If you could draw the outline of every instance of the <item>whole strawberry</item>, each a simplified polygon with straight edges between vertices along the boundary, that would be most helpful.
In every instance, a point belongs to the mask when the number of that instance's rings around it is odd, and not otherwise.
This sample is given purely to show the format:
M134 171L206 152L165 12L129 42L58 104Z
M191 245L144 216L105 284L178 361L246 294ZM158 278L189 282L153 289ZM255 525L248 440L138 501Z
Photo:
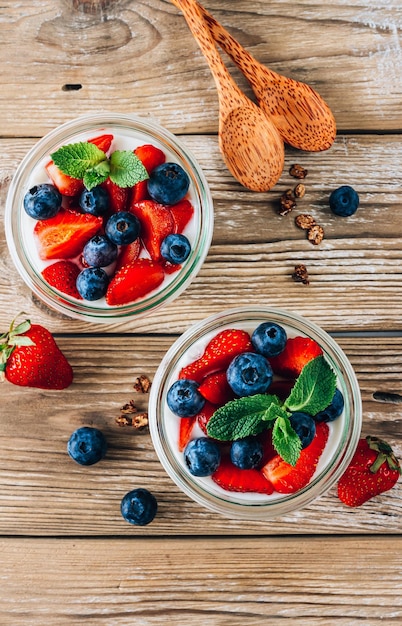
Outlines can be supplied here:
M396 483L401 473L400 465L389 444L376 437L368 436L359 440L354 457L338 483L338 496L342 502L351 507L358 507L368 500L391 489Z
M73 372L71 366L57 345L52 335L47 329L40 325L31 324L28 319L16 325L14 319L8 332L0 336L0 372L2 379L7 379L10 383L21 386L34 387L44 389L66 389L73 381Z

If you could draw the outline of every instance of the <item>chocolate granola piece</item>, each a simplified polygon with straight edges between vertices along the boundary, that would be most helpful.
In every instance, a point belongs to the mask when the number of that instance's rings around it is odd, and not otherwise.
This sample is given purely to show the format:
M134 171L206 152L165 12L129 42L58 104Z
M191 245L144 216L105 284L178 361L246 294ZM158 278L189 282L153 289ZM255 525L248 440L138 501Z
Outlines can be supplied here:
M307 233L307 237L309 241L315 245L319 245L322 241L324 237L324 230L320 225L316 224L310 228Z
M148 393L150 389L151 385L151 382L147 376L143 375L139 376L141 377L137 377L136 381L133 386L133 387L136 392L143 393Z
M280 207L278 213L283 216L287 215L290 212L296 207L296 202L293 196L293 193L291 189L286 190L280 198Z
M296 265L293 273L292 274L292 279L296 282L300 282L306 285L310 284L308 273L306 266L303 264L300 264Z
M316 225L315 219L309 214L301 214L295 217L295 224L300 228L304 230L308 230L314 226Z
M307 176L308 172L309 171L301 166L302 165L296 164L292 164L289 170L289 174L294 177L298 179L303 179Z

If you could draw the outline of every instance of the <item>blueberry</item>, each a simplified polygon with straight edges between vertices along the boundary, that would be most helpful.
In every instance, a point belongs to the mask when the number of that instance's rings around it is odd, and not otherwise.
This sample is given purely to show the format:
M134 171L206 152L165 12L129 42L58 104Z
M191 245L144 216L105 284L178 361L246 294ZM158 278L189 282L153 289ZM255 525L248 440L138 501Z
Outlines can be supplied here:
M202 477L209 476L214 473L220 464L221 456L220 450L217 443L206 437L202 437L190 441L184 450L184 456L185 462L191 474L195 476Z
M171 234L163 239L160 250L163 258L173 264L182 264L188 257L191 250L191 246L187 237L181 234Z
M98 185L90 190L84 190L80 196L79 201L80 206L85 213L89 213L96 216L101 216L105 215L109 208L110 203L108 191Z
M102 298L105 294L108 286L109 280L108 276L104 270L98 267L90 267L81 271L77 278L76 282L77 290L84 300L93 301Z
M62 196L58 190L53 185L45 183L34 186L25 194L23 203L26 213L31 217L38 220L48 219L55 216L58 212L61 206L62 200Z
M85 261L89 266L100 267L106 267L116 260L118 252L118 248L116 244L112 242L104 235L94 235L85 245L83 251L83 257Z
M157 501L153 494L146 489L142 488L137 488L127 493L123 498L121 502L121 513L124 519L129 523L135 525L143 526L152 522L157 512Z
M90 427L82 427L73 432L67 444L67 450L70 457L80 465L93 465L102 459L105 455L107 451L107 442L102 432L96 428Z
M342 414L344 407L344 398L340 390L336 388L334 396L329 406L315 415L314 418L316 422L329 422L334 420Z
M289 420L292 427L299 437L301 441L302 448L307 447L312 441L315 435L316 427L314 419L309 415L305 413L301 412L293 412L290 417Z
M257 351L266 357L274 357L281 353L285 347L287 340L287 334L283 327L273 322L263 322L254 331L251 338L252 344Z
M147 182L147 186L148 192L152 199L162 204L175 204L181 200L187 193L190 183L189 176L179 164L171 162L166 162L153 169Z
M230 451L230 457L233 464L241 469L254 469L259 465L263 457L263 447L261 441L254 437L249 437L233 441Z
M167 403L172 412L181 417L190 417L196 415L203 407L205 403L205 400L198 390L198 383L192 380L186 379L178 379L169 389L167 395Z
M132 213L124 211L120 211L112 215L106 223L105 232L106 236L113 242L118 245L124 245L129 244L136 240L140 233L140 223L137 217Z
M235 357L231 362L227 370L227 380L234 393L241 397L260 393L265 393L272 381L273 374L271 366L264 356L255 353L247 352Z
M350 186L344 185L333 191L329 198L329 203L331 211L336 215L344 217L350 216L355 213L359 205L359 197L357 192Z

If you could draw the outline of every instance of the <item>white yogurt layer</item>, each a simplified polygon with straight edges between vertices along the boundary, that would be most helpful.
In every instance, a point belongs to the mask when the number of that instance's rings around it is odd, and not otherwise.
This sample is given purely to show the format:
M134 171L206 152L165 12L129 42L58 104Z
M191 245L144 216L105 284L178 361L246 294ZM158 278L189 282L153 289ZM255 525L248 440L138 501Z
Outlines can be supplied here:
M177 461L193 482L197 483L204 489L214 495L233 502L248 502L263 503L268 501L285 499L288 495L275 492L269 495L265 494L230 492L223 489L209 477L197 477L190 475L186 466L183 453L178 451L179 430L180 418L171 411L165 401L164 410L165 431L169 448ZM166 390L176 381L182 368L202 356L207 345L213 337L223 330L229 328L235 328L246 330L251 335L259 323L268 322L267 318L243 324L229 324L209 333L193 344L177 363L166 382ZM328 441L319 462L312 480L322 472L333 460L341 443L345 420L345 411L335 420L328 423L329 431ZM192 434L192 439L206 436L196 422ZM286 331L288 337L303 336L301 332L296 332L284 324L280 324ZM345 395L342 385L342 381L338 379L337 384L341 391Z
M86 133L81 133L69 139L68 144L84 141L105 134L112 134L114 138L111 147L110 152L117 150L133 150L144 144L151 144L163 151L166 157L166 161L178 163L184 167L175 154L167 149L165 145L152 138L147 137L134 130L128 129L124 135L111 126L102 128L97 131L92 130ZM21 229L24 249L30 265L40 274L46 266L56 263L57 259L43 260L39 257L37 242L33 232L36 220L27 215L22 207L21 212ZM189 240L192 248L195 244L201 225L200 208L190 175L190 186L185 198L191 202L194 208L193 216L183 232ZM39 161L33 169L26 186L26 191L36 185L44 183L52 183L47 174L45 167L50 160L50 155ZM177 276L182 270L165 275L164 280L159 287L146 295L147 298L165 289ZM104 298L88 303L93 308L113 308L108 305ZM113 274L114 266L105 269L108 274ZM147 251L142 249L140 257L148 257ZM187 263L183 263L183 269Z

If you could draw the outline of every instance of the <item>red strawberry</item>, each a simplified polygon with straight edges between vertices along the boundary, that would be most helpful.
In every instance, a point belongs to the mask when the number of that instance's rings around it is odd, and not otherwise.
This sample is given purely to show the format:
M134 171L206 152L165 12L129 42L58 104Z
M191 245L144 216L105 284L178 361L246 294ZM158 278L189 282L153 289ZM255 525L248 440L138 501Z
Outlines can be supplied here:
M357 507L374 497L391 489L396 483L402 471L399 462L388 443L376 437L368 436L359 440L357 448L351 462L338 483L338 496L342 502L351 507Z
M117 259L117 263L116 265L115 272L119 269L125 265L128 265L134 262L138 257L141 250L141 242L138 237L134 242L121 246L121 250Z
M221 370L226 370L233 358L239 354L250 351L254 351L249 334L246 331L238 329L227 329L218 333L207 345L203 354L200 358L186 366L180 371L179 378L188 378L200 383L207 374Z
M150 144L145 144L135 149L134 152L142 162L149 175L155 167L165 162L166 158L162 150ZM147 189L147 179L134 185L132 193L132 201L133 203L150 198Z
M194 212L194 208L188 199L183 199L178 203L174 205L168 206L172 214L175 225L175 233L182 233L184 229L193 216Z
M42 275L49 285L54 287L63 293L79 299L83 299L76 288L76 280L80 270L76 264L68 260L60 260L48 266L42 271Z
M180 418L179 431L179 437L178 448L180 452L182 452L191 438L191 434L194 426L197 419L195 415L191 417L184 417Z
M115 213L121 211L127 210L127 207L129 195L129 188L124 188L120 187L109 178L107 178L100 186L104 188L108 192L110 204L110 212Z
M297 378L306 363L315 358L323 354L322 350L318 344L313 340L307 337L298 336L293 338L289 338L283 351L278 356L269 358L270 363L274 372L279 375L288 378Z
M53 161L50 161L45 167L48 175L52 182L62 195L67 196L74 196L80 193L84 189L84 185L82 180L70 177L60 171Z
M325 423L318 423L316 426L316 433L314 438L310 445L303 449L298 460L294 466L287 463L277 454L262 467L261 472L272 484L275 490L280 493L293 493L305 487L310 481L316 470L318 462L327 442L329 433L329 426Z
M198 389L205 399L215 405L221 406L229 401L234 399L235 395L227 380L226 371L219 371L206 376Z
M35 387L43 389L65 389L72 383L73 377L72 368L59 348L50 332L41 325L33 325L27 320L15 326L12 322L9 332L0 337L1 350L0 355L0 371L10 383L21 386Z
M222 457L221 463L216 471L211 476L212 480L224 489L228 491L241 492L253 492L267 494L273 493L273 488L270 482L256 469L241 469L237 467L226 457Z
M174 231L174 223L172 215L168 208L152 200L145 200L130 205L130 212L134 214L140 220L141 226L141 231L140 235L146 249L153 260L157 261L161 260L160 247L163 239Z
M114 136L111 134L105 134L87 140L88 142L93 144L95 145L101 150L106 153L108 152L111 146Z
M106 294L106 301L108 305L120 305L130 303L144 296L151 291L155 289L163 282L164 276L163 268L157 263L149 259L144 258L140 258L129 265L126 265L116 272L109 284Z
M207 429L207 425L211 417L216 410L216 406L207 401L206 401L203 407L200 412L196 416L198 424L206 436L208 434Z
M39 254L42 259L68 259L76 256L81 252L84 245L102 226L103 221L102 217L93 215L88 213L83 214L73 210L65 210L61 209L55 217L45 220L37 221L34 230L34 234L38 237L39 249Z

